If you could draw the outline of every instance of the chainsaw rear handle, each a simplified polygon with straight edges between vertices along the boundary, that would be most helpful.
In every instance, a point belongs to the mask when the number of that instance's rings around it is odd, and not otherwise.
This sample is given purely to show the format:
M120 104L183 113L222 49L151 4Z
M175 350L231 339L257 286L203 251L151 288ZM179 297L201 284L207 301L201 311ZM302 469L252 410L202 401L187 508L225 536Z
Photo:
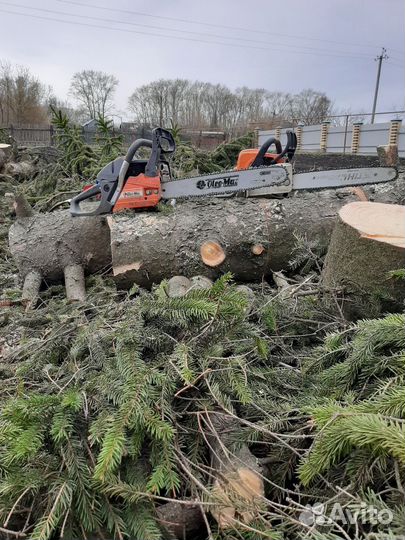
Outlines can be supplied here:
M129 167L136 153L140 148L144 147L152 149L151 155L145 167L145 176L154 177L158 175L158 169L162 155L166 156L172 154L175 150L175 142L171 133L163 128L155 128L152 132L152 140L146 139L138 139L132 143L129 147L119 170L118 179L113 180L100 178L96 185L72 198L70 205L70 211L72 216L92 216L111 212L123 189ZM101 198L99 206L91 211L82 211L80 207L80 203L99 194Z
M158 173L158 169L162 156L167 157L175 152L175 148L176 148L174 139L170 131L162 128L155 128L152 132L152 150L151 155L145 167L145 175L149 177L155 177Z
M101 178L96 185L89 189L80 193L70 200L70 212L72 216L91 216L109 213L113 210L114 205L120 194L125 181L125 177L131 162L136 152L142 147L152 147L152 141L145 139L137 139L129 147L125 156L119 172L118 180L105 179ZM80 203L97 195L100 195L101 199L99 204L93 211L83 211L80 207ZM119 188L121 180L121 188Z

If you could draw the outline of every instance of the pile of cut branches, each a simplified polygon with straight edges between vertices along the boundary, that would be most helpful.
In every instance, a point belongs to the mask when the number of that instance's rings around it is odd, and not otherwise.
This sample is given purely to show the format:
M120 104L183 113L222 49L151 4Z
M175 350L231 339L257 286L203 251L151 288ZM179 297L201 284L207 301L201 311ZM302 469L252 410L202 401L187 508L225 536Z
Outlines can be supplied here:
M3 353L1 395L0 505L3 528L31 539L70 538L114 538L157 539L174 533L164 518L167 505L197 506L198 513L183 531L199 529L202 538L389 538L400 534L403 521L404 441L405 400L404 395L405 316L398 314L349 326L327 314L329 309L308 295L284 301L271 290L255 292L253 301L225 275L209 289L192 289L181 297L170 298L166 281L150 292L135 289L124 294L103 278L92 278L89 300L83 305L69 304L59 296L59 288L49 289L39 309L29 313L18 310L2 313ZM238 467L241 446L246 446L256 460L266 492L257 500L235 493L231 498L213 488L220 475L212 457L213 439L222 440L222 459ZM346 513L364 512L354 525L327 514L337 502ZM213 413L229 420L228 433L222 432L211 420ZM383 527L365 511L371 507L391 522ZM221 521L221 513L231 505L235 510L231 521ZM324 521L310 511L313 504L323 504ZM297 335L297 319L302 321Z

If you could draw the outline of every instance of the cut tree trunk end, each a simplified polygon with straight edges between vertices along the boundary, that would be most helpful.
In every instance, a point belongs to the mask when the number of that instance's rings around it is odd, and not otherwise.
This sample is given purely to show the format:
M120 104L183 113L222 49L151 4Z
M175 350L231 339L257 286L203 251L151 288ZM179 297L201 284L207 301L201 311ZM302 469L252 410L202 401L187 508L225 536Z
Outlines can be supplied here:
M200 252L202 260L207 266L212 267L216 267L223 263L226 258L226 254L223 248L219 242L215 240L204 241L200 248Z
M258 509L263 506L264 490L264 484L261 469L256 458L250 451L246 444L236 444L240 427L238 420L225 414L212 412L202 417L204 421L203 429L206 434L211 457L211 463L212 473L215 478L211 488L214 499L219 504L210 507L210 513L217 522L220 529L237 527L239 521L247 525L254 520Z
M405 268L405 206L366 202L354 202L345 206L339 211L337 223L332 235L323 270L322 281L326 289L343 289L344 298L343 307L345 316L350 319L365 317L378 316L381 311L402 308L405 297L405 281L395 275L395 271Z

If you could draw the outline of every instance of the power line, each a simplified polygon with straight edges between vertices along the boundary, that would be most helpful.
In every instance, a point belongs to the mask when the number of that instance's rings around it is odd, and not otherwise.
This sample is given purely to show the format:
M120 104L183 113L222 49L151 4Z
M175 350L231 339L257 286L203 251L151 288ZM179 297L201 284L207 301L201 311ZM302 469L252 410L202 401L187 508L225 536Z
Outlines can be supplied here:
M0 4L7 5L14 7L65 16L102 22L115 23L138 27L148 28L156 30L161 30L182 33L180 34L199 35L205 37L213 37L219 39L235 40L235 38L228 36L223 36L215 34L210 34L163 27L160 26L148 25L127 21L107 19L93 16L88 16L79 14L75 14L61 11L33 7L28 5L14 3L1 0ZM281 46L286 47L296 50L299 48L299 50L306 49L315 51L323 54L327 53L347 55L350 57L369 57L369 55L361 53L354 55L349 51L342 51L328 50L305 46L296 46L288 44ZM242 38L237 41L255 43L272 46L275 45L281 45L278 43L273 43L265 41L255 40Z
M341 58L364 59L364 56L357 56L346 54L339 54L329 53L321 51L319 52L303 51L300 47L295 51L282 48L268 47L263 47L248 45L203 40L198 38L189 38L180 36L168 35L158 33L146 32L134 30L130 30L123 28L116 28L108 26L74 21L70 21L53 17L47 17L40 15L36 15L28 13L12 11L5 9L0 9L0 12L42 20L56 22L78 26L97 28L105 30L150 36L187 41L190 41L224 46L241 48L245 49L247 48L259 50L263 50L273 52L282 52L285 54L293 54L297 56L308 54L318 56L325 56ZM78 16L72 14L68 16ZM177 32L183 32L178 30L177 30Z
M59 2L72 5L76 5L88 8L102 10L117 13L117 12L134 15L160 19L175 22L179 22L189 24L195 24L205 26L246 32L283 37L291 39L301 39L324 42L342 45L343 44L354 46L369 47L375 48L376 44L354 43L350 43L339 41L328 40L317 38L272 32L270 33L266 31L232 26L193 20L160 15L154 15L143 12L134 11L116 8L108 8L108 7L85 3L73 0L55 0Z

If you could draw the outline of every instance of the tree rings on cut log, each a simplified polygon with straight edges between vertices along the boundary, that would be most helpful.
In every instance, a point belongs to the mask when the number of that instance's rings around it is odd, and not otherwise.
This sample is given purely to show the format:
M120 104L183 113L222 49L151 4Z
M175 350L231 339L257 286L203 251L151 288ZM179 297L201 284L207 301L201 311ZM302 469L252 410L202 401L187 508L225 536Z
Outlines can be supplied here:
M405 268L405 206L370 202L353 202L346 205L339 211L336 225L332 235L323 270L323 284L328 289L343 288L345 293L344 310L347 317L352 319L375 316L385 310L401 308L405 297L405 284L403 280L395 277L395 271Z
M252 253L257 256L261 255L265 250L265 247L261 244L253 244L251 248Z
M204 263L208 266L212 267L216 267L223 263L226 257L225 252L220 243L214 240L204 241L200 247L200 251L201 257Z

